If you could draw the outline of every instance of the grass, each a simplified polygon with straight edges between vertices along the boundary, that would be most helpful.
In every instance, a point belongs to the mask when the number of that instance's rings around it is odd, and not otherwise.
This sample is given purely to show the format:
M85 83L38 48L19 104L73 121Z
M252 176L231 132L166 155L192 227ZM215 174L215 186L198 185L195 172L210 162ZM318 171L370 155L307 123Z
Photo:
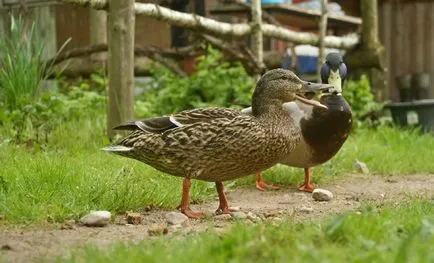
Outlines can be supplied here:
M9 223L27 224L32 223L61 222L68 218L78 218L90 210L95 209L107 210L119 213L124 211L152 206L166 207L177 203L181 189L181 179L165 175L155 169L132 160L103 152L99 148L110 143L102 136L104 124L103 120L88 120L77 123L70 123L65 126L58 128L46 150L32 150L11 145L5 145L1 147L0 156L2 167L0 175L0 214L5 215ZM203 182L193 184L191 195L193 200L197 200L201 197L209 196L209 193L214 191L213 185Z
M434 262L434 207L433 200L423 200L410 198L405 202L395 205L391 204L381 207L371 204L365 205L359 213L351 212L323 220L293 224L290 218L278 225L262 224L251 226L239 223L223 234L218 234L213 231L196 234L191 234L184 238L174 237L159 237L155 239L148 239L138 244L120 243L102 251L96 247L89 247L76 250L69 256L65 258L59 258L57 262L209 262L211 258L213 262L392 262L396 263L407 262Z
M164 207L175 207L180 200L181 179L166 175L148 166L133 160L102 152L100 148L109 144L104 135L104 122L102 117L66 123L58 127L52 136L48 145L42 149L28 148L5 143L0 145L0 214L5 216L4 223L21 224L38 224L48 222L61 222L66 219L76 219L92 209L108 210L118 214L128 210L136 210L151 206ZM420 136L414 131L404 131L393 128L383 127L377 131L369 130L359 130L356 134L352 135L337 156L327 163L313 170L314 183L325 182L343 177L346 173L353 172L353 163L356 158L366 163L373 173L390 174L434 173L433 153L434 145L434 138L428 135ZM302 170L279 165L265 172L265 179L282 185L294 185L300 183L303 177ZM215 196L214 184L194 181L191 193L192 201L199 202ZM237 184L253 186L253 175L236 181Z
M434 138L431 133L422 135L416 130L404 130L392 127L388 127L384 126L376 130L370 129L364 129L358 130L350 136L340 151L328 162L312 169L312 181L315 183L322 183L331 180L340 178L347 173L357 171L352 167L356 159L366 163L371 173L375 174L388 175L434 173L434 155ZM288 184L292 185L300 183L304 175L303 169L290 167L282 165L278 165L264 172L264 179L284 185ZM248 184L253 183L252 177L240 179L240 184Z
M45 69L42 63L42 59L44 44L42 39L37 37L35 23L32 23L27 33L24 28L24 20L20 18L17 20L11 17L11 25L9 37L3 34L0 38L0 51L2 55L3 62L0 71L0 98L8 108L13 110L17 108L24 100L28 100L32 101L36 96L41 86Z

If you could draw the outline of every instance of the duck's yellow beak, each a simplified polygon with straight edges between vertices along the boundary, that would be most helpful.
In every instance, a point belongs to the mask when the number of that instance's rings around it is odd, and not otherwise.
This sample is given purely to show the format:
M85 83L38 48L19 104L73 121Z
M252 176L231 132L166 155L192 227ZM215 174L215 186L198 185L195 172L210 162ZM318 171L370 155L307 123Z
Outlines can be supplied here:
M314 92L315 93L325 90L330 90L328 89L334 88L334 86L330 84L318 83L303 81L302 82L302 87L300 91L302 93Z
M318 83L303 81L302 80L302 85L301 92L299 93L306 94L314 94L310 97L314 97L315 94L321 91L326 91L334 87L330 84ZM322 104L318 101L306 98L305 96L300 95L296 95L296 99L305 104L310 105L316 107L320 107L326 109L328 109L328 107Z

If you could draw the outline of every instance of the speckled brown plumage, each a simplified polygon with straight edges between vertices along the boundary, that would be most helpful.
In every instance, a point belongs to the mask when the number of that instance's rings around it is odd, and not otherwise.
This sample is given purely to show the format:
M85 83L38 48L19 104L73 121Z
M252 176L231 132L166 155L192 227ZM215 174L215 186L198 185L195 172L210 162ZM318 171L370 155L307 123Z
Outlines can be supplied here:
M283 104L296 99L296 93L329 88L329 85L317 85L302 81L292 72L281 69L276 69L268 72L262 76L256 87L252 100L252 110L257 114L250 116L225 108L208 108L183 111L173 115L157 117L144 120L131 122L118 126L117 129L132 130L132 132L118 144L104 149L108 151L144 162L163 172L180 177L184 177L183 193L180 210L190 217L201 217L196 213L191 211L188 205L188 193L190 186L189 178L215 182L220 201L219 210L225 213L230 212L223 190L222 181L233 179L267 169L280 161L292 151L300 138L300 127L294 124Z
M298 139L297 132L292 125L288 116L276 114L273 119L258 119L251 116L242 115L238 112L227 109L213 108L209 109L197 109L183 112L171 116L183 126L171 127L160 133L140 130L135 131L125 138L119 145L131 148L131 151L117 153L128 157L133 158L151 165L161 171L177 176L208 181L225 181L254 173L260 170L269 168L277 162L282 156L286 156L293 148L293 146Z

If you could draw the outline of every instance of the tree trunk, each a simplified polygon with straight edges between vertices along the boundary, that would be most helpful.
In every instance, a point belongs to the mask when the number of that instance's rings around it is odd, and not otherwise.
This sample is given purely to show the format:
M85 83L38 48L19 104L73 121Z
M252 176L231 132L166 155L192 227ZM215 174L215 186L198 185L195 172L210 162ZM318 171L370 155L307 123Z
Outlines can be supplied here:
M325 59L325 38L327 30L327 15L328 17L327 10L327 0L321 0L321 16L319 26L319 51L317 65L317 81L321 83L321 74L320 76L321 67Z
M263 62L263 45L262 22L262 16L261 1L259 0L252 0L251 12L252 20L252 33L251 37L252 41L252 50L254 54L256 57L256 61L258 61L261 65ZM259 74L256 74L253 76L256 81L258 81L260 77Z
M365 0L361 2L362 20L363 20L362 29L363 34L362 35L362 45L367 49L372 49L377 48L379 44L378 31L378 5L377 0Z
M107 126L109 139L113 139L116 134L112 128L133 118L134 102L133 94L134 82L134 31L135 25L134 0L110 0L109 15L109 36L108 75L109 79L108 96L108 104Z

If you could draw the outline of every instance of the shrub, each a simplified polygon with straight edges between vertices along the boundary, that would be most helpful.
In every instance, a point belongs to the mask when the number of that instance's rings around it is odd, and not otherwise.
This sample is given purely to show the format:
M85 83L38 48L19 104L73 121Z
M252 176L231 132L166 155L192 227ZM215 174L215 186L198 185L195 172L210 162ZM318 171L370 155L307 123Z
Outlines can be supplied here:
M83 81L77 85L70 87L65 93L55 92L45 92L35 101L22 105L21 109L9 110L5 109L0 111L0 121L3 125L2 133L4 137L3 140L9 141L14 140L18 143L31 141L33 143L46 143L51 132L64 121L77 120L84 117L89 118L93 118L97 115L104 114L105 96L95 91L89 89L89 85L87 81Z
M354 120L353 124L356 128L368 123L369 126L376 126L380 124L378 118L384 106L384 103L379 103L375 101L371 89L369 81L366 75L362 75L360 80L347 80L344 85L343 90L343 95L350 106L351 105ZM369 118L370 115L373 118Z
M44 63L42 59L44 48L44 41L37 35L35 23L32 23L28 30L25 29L22 17L17 20L12 16L11 23L10 34L5 34L0 37L0 94L0 100L7 109L12 110L17 109L35 100L40 92L41 87L46 77L51 71L51 66Z
M222 61L222 54L218 51L208 47L207 55L199 57L196 66L195 71L191 76L184 78L180 78L164 67L154 66L149 70L152 72L152 81L142 87L145 89L144 95L136 103L136 112L140 117L167 114L193 108L217 106L241 108L250 105L253 88L254 83L241 64L237 62L232 62Z

